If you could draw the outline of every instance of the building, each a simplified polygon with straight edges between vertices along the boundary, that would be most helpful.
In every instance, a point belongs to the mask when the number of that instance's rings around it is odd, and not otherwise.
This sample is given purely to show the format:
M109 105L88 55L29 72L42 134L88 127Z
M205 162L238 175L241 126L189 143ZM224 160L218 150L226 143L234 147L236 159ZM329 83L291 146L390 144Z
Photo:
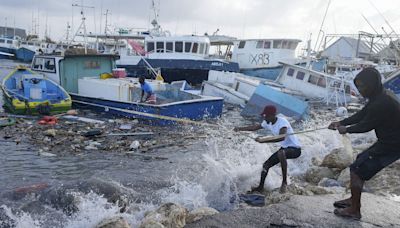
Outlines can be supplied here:
M0 26L0 37L3 36L8 37L12 37L16 36L21 38L22 39L26 39L27 35L26 36L26 31L23 29L11 27L8 27Z

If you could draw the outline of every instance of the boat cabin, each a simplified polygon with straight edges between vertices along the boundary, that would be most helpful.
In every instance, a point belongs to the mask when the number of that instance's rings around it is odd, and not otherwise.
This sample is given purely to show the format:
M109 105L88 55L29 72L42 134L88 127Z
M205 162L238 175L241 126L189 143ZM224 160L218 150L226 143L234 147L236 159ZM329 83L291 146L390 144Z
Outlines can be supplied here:
M210 41L208 37L202 36L180 36L158 37L151 37L149 36L145 38L145 50L148 56L148 58L153 59L203 59L209 56Z
M239 63L240 69L270 68L277 67L279 66L279 61L292 62L295 58L295 51L297 47L301 40L295 39L248 39L244 40L238 40L234 41L234 46L232 56L232 61Z

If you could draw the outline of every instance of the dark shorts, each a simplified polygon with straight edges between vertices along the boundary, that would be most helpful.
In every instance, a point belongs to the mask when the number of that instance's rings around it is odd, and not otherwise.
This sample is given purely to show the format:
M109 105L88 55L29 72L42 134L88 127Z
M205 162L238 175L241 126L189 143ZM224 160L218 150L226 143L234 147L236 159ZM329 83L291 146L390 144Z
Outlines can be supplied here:
M386 146L379 143L374 143L371 147L359 154L354 162L350 166L350 171L358 175L361 179L366 181L370 179L381 170L387 166L391 164L400 158L400 148L397 146Z
M280 163L280 161L278 157L278 153L280 150L284 150L285 151L286 159L293 159L298 158L301 154L301 148L292 147L282 148L282 146L279 150L272 155L271 156L264 164L264 166L267 165L271 167L276 165L276 164Z

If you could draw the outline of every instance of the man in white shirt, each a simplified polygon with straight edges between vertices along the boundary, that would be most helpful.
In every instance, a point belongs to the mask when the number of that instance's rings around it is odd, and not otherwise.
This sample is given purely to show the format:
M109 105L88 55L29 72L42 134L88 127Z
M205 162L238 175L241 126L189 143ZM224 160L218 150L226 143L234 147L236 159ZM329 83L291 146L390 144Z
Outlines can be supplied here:
M258 137L256 141L261 143L272 142L281 142L281 148L270 157L263 165L263 169L261 173L261 177L259 185L251 190L260 192L263 190L266 176L267 176L269 169L279 163L281 164L282 174L282 183L280 188L280 192L282 193L286 192L287 182L287 159L293 159L298 158L301 154L301 147L297 138L294 134L293 130L289 122L285 118L276 116L277 111L275 106L271 105L267 105L261 114L264 119L262 123L253 126L241 127L235 127L234 130L237 131L255 131L263 128L267 129L271 131L273 135L278 136L273 138L274 139L266 140L262 139L262 137Z

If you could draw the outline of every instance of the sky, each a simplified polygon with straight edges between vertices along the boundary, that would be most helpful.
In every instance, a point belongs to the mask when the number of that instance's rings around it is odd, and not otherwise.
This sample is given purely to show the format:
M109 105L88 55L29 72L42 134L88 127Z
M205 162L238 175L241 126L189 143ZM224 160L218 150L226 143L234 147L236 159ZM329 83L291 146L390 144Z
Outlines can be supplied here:
M322 34L355 34L361 31L376 33L392 32L391 26L397 34L400 30L400 0L330 0L310 0L154 0L159 7L159 23L164 30L168 30L173 34L181 35L194 34L201 35L205 33L212 34L219 28L218 35L227 35L239 38L295 38L305 41L311 38L314 43L322 38ZM48 36L54 40L66 39L67 23L71 25L75 33L81 22L80 7L72 7L73 4L83 5L91 8L84 8L87 30L94 33L104 31L106 17L104 12L109 11L107 18L110 29L119 27L124 28L151 28L150 22L154 14L151 8L151 0L0 0L0 25L14 26L26 29L28 33L36 30L43 37L46 31ZM329 7L323 24L324 16L328 5ZM323 33L319 33L321 26Z

